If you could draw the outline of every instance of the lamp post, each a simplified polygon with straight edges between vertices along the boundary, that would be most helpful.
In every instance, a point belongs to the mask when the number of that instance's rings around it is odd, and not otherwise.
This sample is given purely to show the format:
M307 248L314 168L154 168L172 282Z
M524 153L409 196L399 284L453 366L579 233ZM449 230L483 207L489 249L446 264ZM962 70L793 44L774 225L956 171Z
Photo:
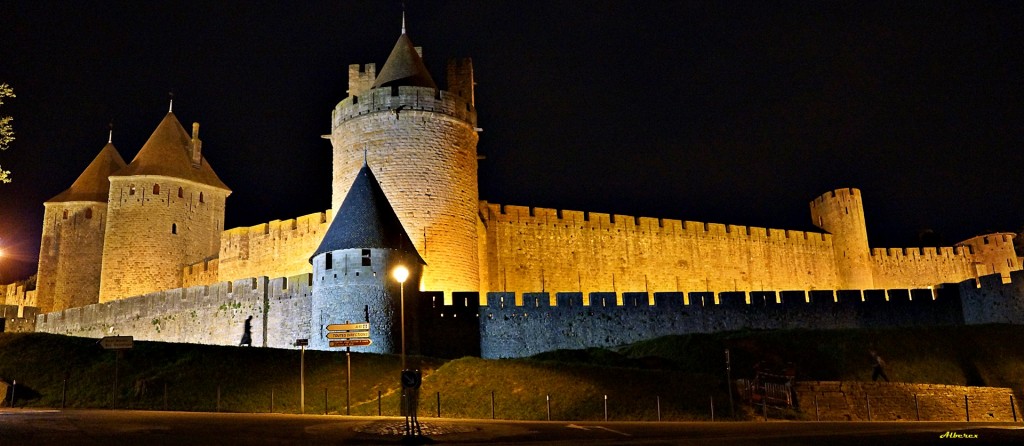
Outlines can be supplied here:
M401 326L400 330L401 334L401 362L402 370L406 369L405 337L404 298L404 283L407 279L409 275L408 269L404 265L399 265L393 269L393 278L400 283L400 322Z

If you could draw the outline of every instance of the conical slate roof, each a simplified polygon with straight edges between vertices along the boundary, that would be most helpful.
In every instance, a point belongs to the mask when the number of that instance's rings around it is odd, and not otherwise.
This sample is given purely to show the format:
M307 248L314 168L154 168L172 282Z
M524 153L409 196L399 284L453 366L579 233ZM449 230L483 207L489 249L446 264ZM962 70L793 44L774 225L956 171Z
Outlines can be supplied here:
M193 167L191 160L191 138L180 123L173 113L169 112L160 123L136 156L127 167L113 176L157 175L183 179L231 191L214 172L203 156L198 167Z
M109 184L108 176L126 167L125 162L112 143L108 142L78 178L74 182L71 187L46 202L48 203L82 201L95 202L108 202Z
M383 67L378 74L372 88L396 86L411 86L426 87L437 89L436 85L408 36L404 32L399 38Z
M389 249L411 253L420 263L426 264L419 255L370 168L364 163L317 250L312 254L311 259L323 253L346 249Z

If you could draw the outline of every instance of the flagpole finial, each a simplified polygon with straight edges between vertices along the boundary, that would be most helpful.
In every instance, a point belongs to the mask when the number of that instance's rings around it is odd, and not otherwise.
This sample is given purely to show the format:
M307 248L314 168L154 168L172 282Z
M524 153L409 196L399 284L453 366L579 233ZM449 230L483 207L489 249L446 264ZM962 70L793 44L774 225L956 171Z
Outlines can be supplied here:
M402 23L401 34L404 35L406 34L406 23L405 16L406 14L404 1L402 4L403 9L402 14Z
M113 125L112 121L111 121L108 126L109 127L108 140L108 144L111 144L112 142L112 135Z
M169 108L168 112L171 113L173 112L173 102L174 96L173 92L170 92L168 93L169 97Z

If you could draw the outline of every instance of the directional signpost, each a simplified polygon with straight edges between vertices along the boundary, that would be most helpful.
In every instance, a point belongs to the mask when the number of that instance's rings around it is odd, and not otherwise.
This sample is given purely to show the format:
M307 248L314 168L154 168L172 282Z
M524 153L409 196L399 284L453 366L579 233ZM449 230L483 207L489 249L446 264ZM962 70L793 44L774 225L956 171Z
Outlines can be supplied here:
M114 380L112 392L112 397L111 408L115 410L117 397L119 359L122 355L122 350L133 349L133 336L107 336L98 341L101 347L107 350L115 350L115 367Z
M308 346L308 338L301 338L295 340L294 346L298 346L301 348L300 359L300 413L304 415L304 392L305 388L304 383L304 353L306 346Z
M368 346L372 344L370 337L370 325L368 322L362 323L351 323L347 321L343 324L330 324L326 327L328 331L326 335L329 347L345 347L347 367L346 376L346 415L350 415L350 395L351 371L350 348L353 347Z

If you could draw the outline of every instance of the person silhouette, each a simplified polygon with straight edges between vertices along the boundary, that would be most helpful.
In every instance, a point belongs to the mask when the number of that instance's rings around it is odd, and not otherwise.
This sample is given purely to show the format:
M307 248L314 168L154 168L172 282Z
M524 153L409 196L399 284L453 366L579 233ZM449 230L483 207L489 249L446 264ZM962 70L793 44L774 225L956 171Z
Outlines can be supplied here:
M252 341L252 323L251 323L253 316L250 315L244 322L244 331L239 346L247 346L251 347Z

